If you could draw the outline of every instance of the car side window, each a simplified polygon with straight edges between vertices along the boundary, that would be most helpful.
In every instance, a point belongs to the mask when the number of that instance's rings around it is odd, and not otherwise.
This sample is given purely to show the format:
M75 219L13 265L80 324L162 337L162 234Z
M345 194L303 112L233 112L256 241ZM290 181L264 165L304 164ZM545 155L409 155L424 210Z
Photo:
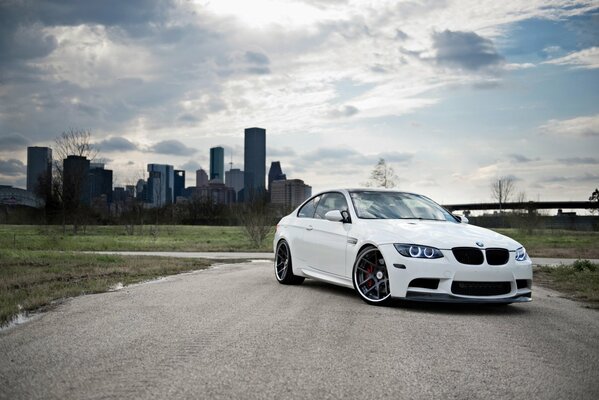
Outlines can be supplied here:
M336 192L331 193L326 193L318 204L315 213L314 218L321 219L325 219L325 214L332 210L348 211L348 205L344 195Z
M320 200L321 196L317 196L305 204L298 212L297 216L300 218L314 218L314 215L316 207Z

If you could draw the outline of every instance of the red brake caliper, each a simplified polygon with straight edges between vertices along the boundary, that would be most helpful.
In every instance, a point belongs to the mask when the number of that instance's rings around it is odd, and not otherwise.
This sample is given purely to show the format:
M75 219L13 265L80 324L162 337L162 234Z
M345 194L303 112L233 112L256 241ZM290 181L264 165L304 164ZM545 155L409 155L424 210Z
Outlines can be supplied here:
M372 265L368 265L366 269L368 273L367 276L370 275L372 275L374 271L374 267ZM373 286L373 279L371 278L366 282L366 286L369 288Z

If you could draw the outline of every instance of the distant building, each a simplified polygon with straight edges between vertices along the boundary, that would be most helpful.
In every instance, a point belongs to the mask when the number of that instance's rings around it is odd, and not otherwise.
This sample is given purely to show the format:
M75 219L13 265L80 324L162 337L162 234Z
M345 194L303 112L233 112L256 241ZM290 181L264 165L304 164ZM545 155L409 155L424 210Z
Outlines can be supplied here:
M90 160L82 156L69 155L66 159L63 160L63 201L70 207L74 206L77 202L88 206L91 204L91 196L89 175L90 167Z
M180 197L184 195L185 185L185 180L186 172L183 170L174 170L174 201L176 202L177 197Z
M244 185L245 201L252 201L257 197L261 196L265 191L266 146L265 129L256 127L245 129L244 146L244 167L245 171Z
M224 175L224 148L220 147L215 147L210 149L210 180L218 180L222 183L224 183L225 176Z
M161 207L168 204L172 204L174 200L174 170L172 165L158 164L148 164L147 169L149 173L149 177L147 183L147 188L148 192L147 201L149 203L154 207Z
M196 187L208 186L208 180L209 182L208 176L205 170L199 168L196 172Z
M189 198L194 198L213 203L214 204L231 204L235 202L235 191L233 188L229 187L217 180L213 180L207 185L199 187L191 187L187 188L187 194Z
M30 191L22 189L4 185L0 185L0 205L17 206L24 206L36 208L40 208L44 206L44 202L41 198Z
M96 163L90 163L89 177L90 199L91 203L97 205L105 205L112 202L112 191L113 171L104 168L104 164Z
M27 190L35 194L44 193L48 193L51 185L52 169L52 149L47 147L27 147L27 182L26 186ZM47 185L44 189L39 187L40 181Z
M237 169L231 169L225 172L225 182L226 186L235 189L235 201L240 201L239 197L241 192L244 187L244 171Z
M273 181L278 180L286 180L286 175L282 173L281 165L279 161L273 161L271 164L268 175L268 190L271 191L271 185Z
M311 186L306 185L303 180L297 179L290 180L276 180L272 182L271 191L271 203L281 205L287 208L294 208L300 205L305 200L311 196L312 192Z
M145 202L149 202L147 194L147 184L145 180L141 179L140 178L135 186L135 197L138 201Z

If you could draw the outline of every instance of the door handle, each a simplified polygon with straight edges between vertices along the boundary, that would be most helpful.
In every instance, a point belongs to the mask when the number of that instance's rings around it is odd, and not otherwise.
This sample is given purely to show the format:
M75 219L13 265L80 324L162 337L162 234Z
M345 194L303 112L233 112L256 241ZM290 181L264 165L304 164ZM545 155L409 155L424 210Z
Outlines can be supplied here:
M309 225L305 228L309 231L313 230L313 227L310 225Z

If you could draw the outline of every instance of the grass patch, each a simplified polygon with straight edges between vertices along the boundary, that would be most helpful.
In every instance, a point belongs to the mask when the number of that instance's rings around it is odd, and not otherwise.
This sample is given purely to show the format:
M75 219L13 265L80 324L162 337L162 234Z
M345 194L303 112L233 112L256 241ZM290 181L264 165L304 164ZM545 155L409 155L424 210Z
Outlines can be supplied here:
M536 257L576 258L583 258L592 259L599 258L599 232L578 231L556 230L534 230L531 232L519 229L494 229L495 231L508 236L519 242L525 246L529 255Z
M272 241L274 234L274 227L261 248L257 248L250 243L242 227L218 226L166 226L168 225L136 227L134 235L128 235L124 226L88 226L84 231L74 235L68 227L64 234L61 226L9 225L0 225L0 249L27 250L95 251L163 251L234 252L247 251L251 252L272 251Z
M0 325L6 324L20 312L26 312L46 307L56 300L85 294L105 292L119 283L125 285L144 281L163 276L207 268L212 261L200 259L174 259L163 257L131 257L112 255L78 254L57 252L20 251L0 250Z
M569 298L586 302L593 308L599 309L599 265L591 263L589 260L577 260L573 265L563 265L555 267L549 266L541 266L534 269L534 279L535 283L545 286L563 293Z

